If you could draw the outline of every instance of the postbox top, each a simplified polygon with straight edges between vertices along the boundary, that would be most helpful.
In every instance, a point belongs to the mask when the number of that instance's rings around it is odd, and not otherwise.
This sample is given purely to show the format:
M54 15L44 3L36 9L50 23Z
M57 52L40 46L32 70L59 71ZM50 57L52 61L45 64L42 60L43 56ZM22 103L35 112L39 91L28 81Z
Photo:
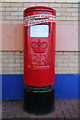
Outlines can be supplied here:
M54 12L55 15L56 13L57 12L53 9L49 7L41 6L33 6L35 7L30 7L24 10L24 14L25 12L36 11L40 11L38 10L42 11L45 11Z

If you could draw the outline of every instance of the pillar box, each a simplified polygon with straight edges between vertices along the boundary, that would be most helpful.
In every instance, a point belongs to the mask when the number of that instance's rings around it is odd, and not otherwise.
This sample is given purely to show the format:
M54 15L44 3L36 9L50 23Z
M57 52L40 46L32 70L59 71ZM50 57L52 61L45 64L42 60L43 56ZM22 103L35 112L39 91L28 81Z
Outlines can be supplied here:
M48 7L38 6L34 6L36 7L31 7L24 10L24 83L26 84L24 88L24 108L27 112L37 114L45 114L50 112L54 110L54 87L53 85L55 81L55 44L56 26L56 11L53 9Z

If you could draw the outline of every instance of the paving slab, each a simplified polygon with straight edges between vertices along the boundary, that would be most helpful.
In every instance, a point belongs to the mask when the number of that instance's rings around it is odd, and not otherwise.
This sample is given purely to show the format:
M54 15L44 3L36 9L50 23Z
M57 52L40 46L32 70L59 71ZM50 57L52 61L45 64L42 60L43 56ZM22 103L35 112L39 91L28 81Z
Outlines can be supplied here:
M80 111L79 113L80 106L78 105L79 101L78 99L56 99L55 102L55 109L52 113L41 115L36 115L28 113L23 110L23 100L6 100L2 101L2 118L22 118L26 119L24 118L29 118L29 120L32 118L41 118L41 120L45 118L45 119L48 118L55 118L53 119L57 118L55 119L63 118L64 120L68 118L68 119L71 118L73 119L74 118L76 119L80 117Z

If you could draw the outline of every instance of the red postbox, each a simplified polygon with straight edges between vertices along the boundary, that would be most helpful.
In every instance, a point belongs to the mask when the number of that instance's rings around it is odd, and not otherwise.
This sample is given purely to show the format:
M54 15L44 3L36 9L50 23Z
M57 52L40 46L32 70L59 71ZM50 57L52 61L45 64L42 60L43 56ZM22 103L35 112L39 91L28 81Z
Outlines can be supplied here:
M36 7L31 7L24 10L24 82L26 85L24 91L24 108L26 108L26 110L35 113L46 113L50 111L46 110L47 104L49 109L49 103L52 111L53 104L52 102L53 96L53 92L54 90L53 85L55 81L55 46L56 24L56 11L53 9L48 7L38 6L34 6ZM45 99L44 97L44 93L48 93L50 95L45 95ZM44 106L45 106L45 109L43 110L42 110ZM39 102L42 102L39 106ZM50 97L51 96L50 100L48 97ZM44 103L43 100L40 99L44 99L44 101ZM48 102L45 103L45 100L46 101ZM36 107L36 109L33 108ZM31 108L29 107L31 106ZM30 103L30 106L29 105Z

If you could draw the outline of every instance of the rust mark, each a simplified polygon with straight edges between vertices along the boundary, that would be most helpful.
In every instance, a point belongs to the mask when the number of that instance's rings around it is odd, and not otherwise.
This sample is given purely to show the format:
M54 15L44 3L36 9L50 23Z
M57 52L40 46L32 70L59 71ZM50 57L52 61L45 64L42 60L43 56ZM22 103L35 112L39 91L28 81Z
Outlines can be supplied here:
M74 34L74 31L72 31L72 34Z
M73 35L76 31L78 34L78 28L75 28L74 32L73 30L72 33Z
M78 28L76 28L76 32L78 33Z

